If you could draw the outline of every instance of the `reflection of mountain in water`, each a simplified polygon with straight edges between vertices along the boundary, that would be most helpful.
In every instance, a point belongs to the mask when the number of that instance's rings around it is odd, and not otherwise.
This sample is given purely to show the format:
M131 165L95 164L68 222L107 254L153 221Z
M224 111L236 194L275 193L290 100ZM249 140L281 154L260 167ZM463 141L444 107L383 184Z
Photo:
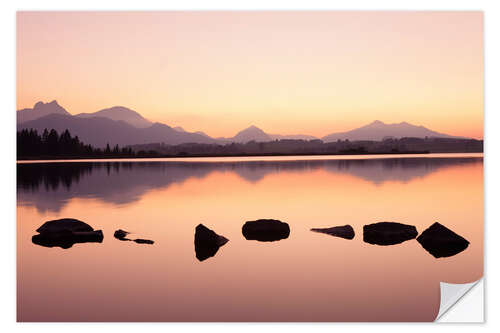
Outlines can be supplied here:
M348 174L371 182L378 185L386 181L394 181L407 182L416 178L421 178L442 168L478 163L482 163L482 157L471 158L405 158L354 160L273 161L217 162L212 163L186 162L93 162L36 164L17 164L17 175L18 201L24 205L34 205L39 211L59 211L71 198L95 198L118 205L136 201L150 189L167 187L175 183L181 183L190 178L203 178L213 172L233 172L249 182L257 182L269 174L285 172L307 172L315 170L325 170L329 172Z

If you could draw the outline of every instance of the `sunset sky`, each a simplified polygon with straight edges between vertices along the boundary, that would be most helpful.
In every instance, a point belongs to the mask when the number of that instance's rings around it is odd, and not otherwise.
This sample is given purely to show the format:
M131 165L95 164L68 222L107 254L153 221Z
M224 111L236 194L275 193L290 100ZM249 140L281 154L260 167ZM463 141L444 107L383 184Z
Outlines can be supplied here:
M269 133L325 135L358 127L377 119L389 123L405 121L447 134L483 138L483 16L481 12L279 12L228 12L18 12L17 17L17 109L32 107L38 101L50 102L55 99L72 114L95 111L117 105L125 106L142 114L145 118L194 131L201 130L212 136L232 136L242 129L254 124Z

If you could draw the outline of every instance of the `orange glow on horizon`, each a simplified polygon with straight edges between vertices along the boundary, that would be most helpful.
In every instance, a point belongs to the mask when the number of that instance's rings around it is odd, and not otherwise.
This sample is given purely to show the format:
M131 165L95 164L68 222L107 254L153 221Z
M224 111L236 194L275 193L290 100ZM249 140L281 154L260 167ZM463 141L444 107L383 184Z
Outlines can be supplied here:
M244 128L255 125L270 134L308 134L320 137L336 132L347 131L367 124L377 119L389 123L407 122L451 135L483 138L483 14L479 12L393 12L306 11L186 12L17 12L17 109L30 108L38 101L48 102L55 99L70 113L94 112L111 106L122 105L134 110L150 120L182 127L189 131L203 131L213 137L231 137Z

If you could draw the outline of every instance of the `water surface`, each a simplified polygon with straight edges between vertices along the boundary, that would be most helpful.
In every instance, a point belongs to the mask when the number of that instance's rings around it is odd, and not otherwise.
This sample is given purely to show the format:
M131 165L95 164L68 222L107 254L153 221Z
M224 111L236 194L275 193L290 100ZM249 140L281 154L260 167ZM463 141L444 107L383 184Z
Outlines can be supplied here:
M483 275L483 154L431 154L411 156L345 156L187 159L32 162L17 164L18 202L17 246L18 298L18 320L24 321L433 321L439 309L439 282L464 283L478 280ZM362 226L379 221L396 221L416 226L419 234L436 220L470 241L469 248L453 257L436 259L423 249L415 239L393 246L380 246L363 243ZM104 232L104 242L76 244L68 249L42 247L31 242L36 229L46 221L65 217L79 219ZM243 237L241 229L245 221L272 217L288 223L291 230L289 238L274 242L249 241ZM212 257L200 262L195 256L194 231L199 222L230 240ZM311 228L327 227L351 224L356 234L352 241L312 232ZM155 240L153 245L119 241L112 236L116 229L130 230L135 237Z

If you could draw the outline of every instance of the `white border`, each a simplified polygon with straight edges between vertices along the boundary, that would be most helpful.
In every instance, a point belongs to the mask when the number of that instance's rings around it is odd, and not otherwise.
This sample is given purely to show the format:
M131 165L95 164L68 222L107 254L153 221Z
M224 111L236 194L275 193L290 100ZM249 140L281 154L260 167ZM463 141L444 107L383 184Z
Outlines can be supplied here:
M303 1L283 1L263 0L243 1L217 0L151 1L147 0L135 1L124 0L107 2L94 0L80 1L45 0L41 1L14 1L4 0L1 5L0 18L2 42L1 61L1 85L3 121L1 123L2 147L1 180L2 190L1 211L3 216L2 227L2 257L3 261L1 279L2 292L0 313L3 331L19 330L34 331L66 332L70 330L80 332L91 330L105 331L113 329L133 332L145 328L148 332L172 330L215 332L237 332L271 331L282 329L293 332L300 332L306 329L315 331L350 330L368 330L378 332L396 331L421 332L421 330L439 330L468 331L483 328L490 330L499 330L498 305L500 280L497 254L500 254L495 236L500 234L498 212L494 210L499 201L498 191L500 166L499 160L500 140L499 120L500 68L500 20L499 1L461 0L377 1L362 0L326 1L311 0ZM15 210L15 113L16 106L15 89L15 10L159 10L161 9L254 9L322 10L326 9L339 10L481 10L485 12L485 186L486 193L485 202L485 243L486 325L434 324L172 324L15 324L16 279Z

